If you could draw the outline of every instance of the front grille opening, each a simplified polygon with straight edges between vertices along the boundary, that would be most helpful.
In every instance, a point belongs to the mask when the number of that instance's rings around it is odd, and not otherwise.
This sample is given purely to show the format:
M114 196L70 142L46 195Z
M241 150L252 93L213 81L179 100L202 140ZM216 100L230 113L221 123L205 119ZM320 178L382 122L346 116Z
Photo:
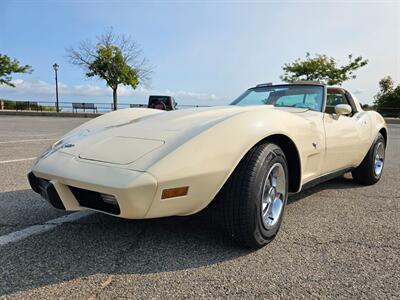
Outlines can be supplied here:
M114 195L104 194L88 190L75 187L69 186L70 189L76 199L81 206L98 210L117 215L120 214L120 209L117 201Z

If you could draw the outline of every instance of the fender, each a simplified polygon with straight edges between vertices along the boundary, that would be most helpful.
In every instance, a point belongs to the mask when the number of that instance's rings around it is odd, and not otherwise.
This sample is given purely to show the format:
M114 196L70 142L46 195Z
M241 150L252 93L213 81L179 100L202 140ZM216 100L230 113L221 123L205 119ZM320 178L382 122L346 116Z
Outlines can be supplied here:
M146 170L157 179L158 185L154 200L156 204L150 209L146 217L150 217L158 215L164 210L172 206L176 209L182 209L181 215L192 214L205 208L215 197L246 153L253 147L260 142L271 136L280 135L284 136L291 140L296 147L299 157L302 174L305 169L305 160L316 151L310 142L323 133L315 130L315 124L295 114L281 110L268 108L259 108L235 115L217 124L195 136L161 159L152 158L156 163ZM168 205L163 205L167 201L161 202L161 191L176 186L185 186L188 181L193 183L189 188L192 201L183 204L179 198L168 200ZM131 164L131 168L136 167ZM170 169L172 164L174 168Z

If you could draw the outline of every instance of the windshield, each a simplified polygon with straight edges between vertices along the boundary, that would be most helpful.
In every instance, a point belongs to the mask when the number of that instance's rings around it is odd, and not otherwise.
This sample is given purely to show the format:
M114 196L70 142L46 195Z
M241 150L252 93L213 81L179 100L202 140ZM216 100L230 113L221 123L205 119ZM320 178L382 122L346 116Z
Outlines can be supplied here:
M243 106L252 105L273 105L277 107L290 107L305 108L316 111L322 111L322 107L324 88L323 86L313 85L282 85L258 87L249 89L234 101L230 104Z

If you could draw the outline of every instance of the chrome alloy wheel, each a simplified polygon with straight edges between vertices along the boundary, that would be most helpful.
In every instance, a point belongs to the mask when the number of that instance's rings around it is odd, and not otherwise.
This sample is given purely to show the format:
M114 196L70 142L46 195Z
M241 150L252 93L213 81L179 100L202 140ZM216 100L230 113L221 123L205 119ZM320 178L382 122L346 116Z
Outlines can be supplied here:
M283 208L285 203L287 191L286 190L286 178L284 169L281 163L275 163L270 169L265 179L263 190L262 192L261 215L264 227L269 230L277 224L282 214Z
M385 154L385 148L383 143L381 142L379 142L376 147L375 155L374 168L375 175L379 177L381 174L383 169Z

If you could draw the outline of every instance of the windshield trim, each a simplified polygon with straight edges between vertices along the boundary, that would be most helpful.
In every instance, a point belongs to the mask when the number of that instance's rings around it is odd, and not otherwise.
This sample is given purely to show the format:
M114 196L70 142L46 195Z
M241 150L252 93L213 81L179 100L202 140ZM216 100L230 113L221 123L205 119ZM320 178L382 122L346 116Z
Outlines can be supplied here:
M326 107L326 93L327 89L326 85L314 83L295 83L293 84L281 84L265 86L255 87L249 88L232 102L231 101L230 105L236 105L239 101L239 99L245 92L255 90L260 90L277 87L277 88L281 87L296 86L317 86L322 88L322 93L323 91L322 98L322 102L321 109L319 110L311 110L313 111L320 112L324 112ZM259 106L263 106L261 103Z

